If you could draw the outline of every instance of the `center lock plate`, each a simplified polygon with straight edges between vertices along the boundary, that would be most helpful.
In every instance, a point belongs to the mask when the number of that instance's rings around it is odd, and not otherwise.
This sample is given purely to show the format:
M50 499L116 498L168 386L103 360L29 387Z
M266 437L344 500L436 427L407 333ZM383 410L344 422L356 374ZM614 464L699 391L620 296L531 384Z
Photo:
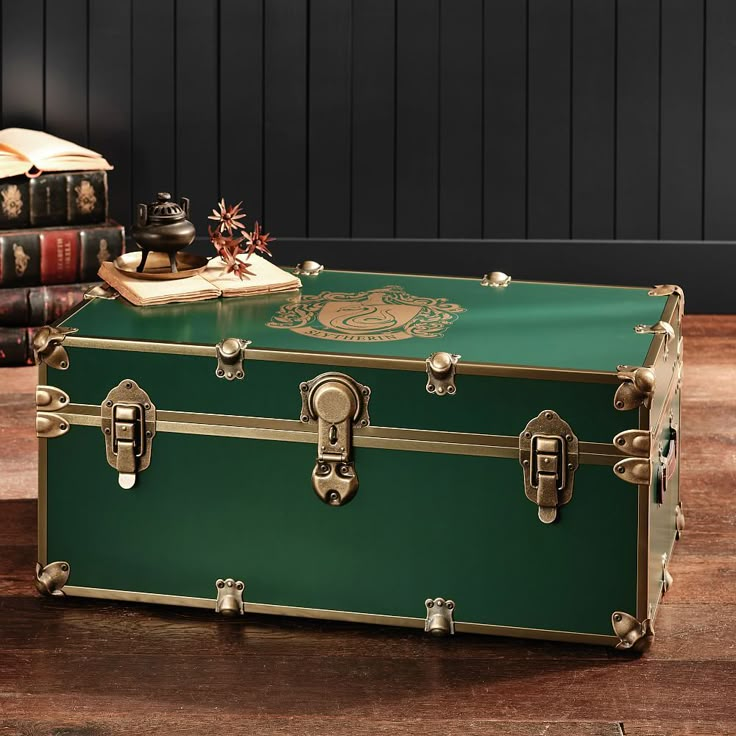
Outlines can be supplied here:
M342 373L324 373L311 380L300 385L302 401L301 422L318 424L318 447L316 464L312 473L312 483L314 491L325 503L335 506L345 505L357 494L359 482L352 455L352 433L354 428L369 426L368 405L371 389Z

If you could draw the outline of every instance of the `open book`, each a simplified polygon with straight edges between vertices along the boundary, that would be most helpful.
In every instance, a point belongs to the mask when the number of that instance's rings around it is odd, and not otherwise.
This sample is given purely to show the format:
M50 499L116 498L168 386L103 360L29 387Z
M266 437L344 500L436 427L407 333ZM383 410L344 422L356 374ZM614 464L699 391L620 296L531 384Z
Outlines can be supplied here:
M100 154L44 132L20 128L8 128L0 131L0 178L10 177L25 174L34 169L39 170L33 174L45 171L108 170L113 168Z
M219 297L246 296L295 290L301 287L301 281L295 276L283 270L269 261L256 255L251 255L248 263L254 275L242 280L238 276L226 273L224 264L219 257L214 257L208 264L203 273L187 278L165 281L151 281L137 279L120 271L110 262L103 262L98 272L99 276L135 306L146 306L166 304L176 302L189 302L206 300ZM238 256L244 260L246 256Z

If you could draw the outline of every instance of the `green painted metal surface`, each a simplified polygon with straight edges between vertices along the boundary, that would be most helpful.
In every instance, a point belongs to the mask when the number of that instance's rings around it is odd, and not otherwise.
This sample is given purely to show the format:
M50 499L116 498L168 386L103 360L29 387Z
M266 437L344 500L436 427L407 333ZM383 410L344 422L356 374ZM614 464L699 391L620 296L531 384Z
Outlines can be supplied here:
M354 368L261 361L247 361L245 380L226 381L215 376L216 358L75 348L69 347L70 367L67 371L49 370L49 382L67 392L74 403L100 405L111 389L125 379L133 378L146 392L159 410L299 419L301 405L299 384L323 372L333 370L348 374L371 388L370 413L371 425L517 436L542 410L552 409L568 421L581 441L610 443L617 432L637 426L637 411L619 412L612 406L616 385L551 381L467 375L458 376L456 396L435 397L426 391L426 375L420 372L362 368Z
M539 523L536 506L523 495L520 463L511 459L469 457L358 448L354 454L361 485L357 497L346 507L332 508L317 500L309 480L316 449L306 444L159 433L154 440L152 466L141 474L135 488L126 492L117 485L117 474L106 462L100 428L73 426L67 435L48 442L48 558L70 561L70 585L209 598L215 598L215 578L231 576L246 581L246 601L423 618L425 597L451 597L457 602L456 621L611 635L611 611L636 609L637 489L616 479L608 466L582 466L577 473L574 497L553 525Z
M327 271L316 277L302 277L303 290L296 294L214 300L197 304L136 308L123 301L96 300L65 322L86 336L212 345L227 336L251 339L254 348L347 353L369 356L391 356L423 359L432 352L443 351L460 354L465 362L547 367L614 372L618 364L642 365L652 337L634 334L633 328L637 323L654 324L660 317L666 300L647 296L647 290L513 282L506 288L480 287L480 280L336 272Z

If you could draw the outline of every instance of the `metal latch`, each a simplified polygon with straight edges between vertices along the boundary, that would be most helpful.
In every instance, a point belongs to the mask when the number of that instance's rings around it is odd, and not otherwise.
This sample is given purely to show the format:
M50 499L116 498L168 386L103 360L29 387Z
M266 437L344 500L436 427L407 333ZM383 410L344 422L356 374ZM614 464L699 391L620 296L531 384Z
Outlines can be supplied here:
M454 395L456 392L455 377L457 364L461 356L457 354L452 354L445 352L437 352L429 355L426 359L426 371L428 376L426 388L427 392L438 396L449 395Z
M220 378L224 378L230 381L237 379L243 379L245 375L243 365L245 355L245 351L252 341L235 338L227 338L216 345L216 352L217 362L216 375Z
M320 375L310 381L299 384L302 399L301 422L318 424L318 447L316 464L312 473L312 483L314 491L325 503L335 506L343 505L350 501L357 492L359 483L352 455L352 432L354 427L365 427L369 425L368 404L371 390L345 374L331 372Z
M150 466L152 441L156 431L156 410L146 392L130 379L125 379L115 388L110 391L101 407L101 428L105 438L107 462L119 472L119 483L122 488L129 489L135 485L138 473Z
M539 506L538 517L544 523L551 523L556 519L558 507L568 503L572 496L574 481L574 474L579 465L578 440L569 425L553 410L545 410L528 423L519 440L520 463L522 464L526 496Z
M434 599L428 598L425 602L426 611L425 626L425 632L429 633L435 636L446 636L455 634L454 614L455 602L439 597Z
M243 596L245 586L242 581L231 578L217 579L216 584L217 596L215 608L215 612L227 616L243 615L245 611L245 606Z

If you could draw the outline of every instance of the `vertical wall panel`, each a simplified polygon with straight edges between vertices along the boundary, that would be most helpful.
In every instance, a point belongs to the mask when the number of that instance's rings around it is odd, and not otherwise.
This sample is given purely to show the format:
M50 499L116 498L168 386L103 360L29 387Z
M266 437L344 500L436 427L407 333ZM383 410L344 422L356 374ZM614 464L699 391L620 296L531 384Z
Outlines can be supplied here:
M351 40L351 3L347 0L311 0L309 27L309 103L308 175L309 208L308 223L310 236L346 237L350 236L351 200Z
M46 24L47 30L45 64L45 81L46 129L51 133L83 145L87 145L87 87L88 83L87 62L87 0L66 0L62 2L50 2L46 4Z
M441 0L440 33L440 80L439 191L439 237L478 238L482 236L483 110L483 15L482 0Z
M264 0L220 0L220 97L219 114L220 136L220 174L219 189L222 196L232 203L242 200L250 224L257 219L263 221L262 200L263 172L263 14ZM248 43L242 43L245 35Z
M168 191L175 195L176 171L175 63L174 0L133 0L132 29L132 61L133 77L132 100L132 204L151 202L157 192Z
M616 22L615 3L610 0L573 0L572 62L573 66L572 99L571 233L574 239L614 238L615 134L615 52Z
M526 3L519 0L486 0L484 8L484 170L484 238L524 238L526 233L526 112L527 86L527 28Z
M2 55L2 123L4 127L21 127L42 128L44 124L44 0L23 0L23 2L0 2L0 12L2 16L2 34L0 47Z
M668 0L662 3L661 122L661 147L660 239L698 239L702 237L703 91L703 51L704 9L703 0Z
M401 237L438 237L438 122L439 20L439 0L397 0L397 90L396 213L396 236Z
M736 170L736 148L734 141L736 126L736 99L734 95L736 75L736 4L731 0L708 0L707 7L705 36L706 42L705 146L704 239L723 240L736 240L736 188L733 183Z
M265 6L265 126L264 135L265 157L264 217L270 230L279 236L305 236L307 231L307 62L307 0L268 0Z
M197 0L177 0L176 31L176 149L177 160L176 185L177 197L185 196L191 199L191 218L199 236L207 236L207 216L217 201L219 157L217 112L218 108L217 62L219 37L218 32L217 3ZM227 204L233 204L233 198L240 196L234 193Z
M392 237L394 233L394 175L395 15L395 0L353 0L353 47L352 70L353 85L352 158L352 236L357 237Z
M131 0L117 0L113 5L105 5L95 2L89 4L89 146L104 155L116 169L108 173L109 187L110 216L118 222L128 223L132 214L131 191L131 44Z
M571 10L570 0L529 0L528 30L529 34L528 147L528 238L567 238L570 234L570 85L571 78L570 55Z
M654 239L658 238L659 186L659 63L660 44L659 37L659 12L660 0L618 0L617 130L616 235L619 239Z

